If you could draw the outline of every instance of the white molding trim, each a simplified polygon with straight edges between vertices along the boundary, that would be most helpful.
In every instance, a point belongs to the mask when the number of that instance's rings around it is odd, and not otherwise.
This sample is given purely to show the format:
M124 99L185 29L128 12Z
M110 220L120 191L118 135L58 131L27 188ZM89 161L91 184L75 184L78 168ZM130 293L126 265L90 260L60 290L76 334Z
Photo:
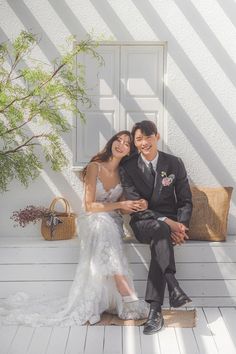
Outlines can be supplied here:
M101 41L100 40L99 45L105 45L112 46L110 45L125 46L135 46L140 45L145 46L156 46L154 45L163 46L167 46L167 41Z

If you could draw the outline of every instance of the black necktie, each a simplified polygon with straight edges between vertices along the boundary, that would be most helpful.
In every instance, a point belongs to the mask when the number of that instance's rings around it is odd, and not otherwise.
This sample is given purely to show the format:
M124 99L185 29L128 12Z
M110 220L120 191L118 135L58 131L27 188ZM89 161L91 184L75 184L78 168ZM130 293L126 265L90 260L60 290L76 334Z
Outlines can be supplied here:
M155 171L151 162L149 162L149 168L153 177L155 178L156 173L155 172Z

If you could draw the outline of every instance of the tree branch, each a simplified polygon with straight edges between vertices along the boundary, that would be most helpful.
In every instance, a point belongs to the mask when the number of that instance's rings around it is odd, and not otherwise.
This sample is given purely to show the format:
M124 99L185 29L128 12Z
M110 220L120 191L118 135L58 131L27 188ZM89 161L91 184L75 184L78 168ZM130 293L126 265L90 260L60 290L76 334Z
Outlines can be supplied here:
M7 130L0 135L1 136L12 133L13 131L21 129L24 125L28 124L38 113L37 113L33 115L28 119L20 125L11 129Z
M6 83L9 81L10 77L18 62L20 57L19 52L15 58L14 62L13 62L10 70L8 74L6 79Z
M38 134L40 135L35 135L30 138L22 144L15 148L16 149L9 150L5 152L0 152L1 155L6 155L11 153L15 153L16 152L24 147L35 145L40 145L37 143L31 143L29 142L36 138L46 138L50 135L48 134Z
M12 81L15 80L19 79L19 78L23 77L23 74L21 74L11 79Z
M37 112L37 113L31 116L24 122L20 125L16 127L9 129L5 131L1 134L0 135L1 136L12 133L13 131L18 130L20 129L31 121L39 112ZM64 96L64 94L60 94L58 95L57 95L53 97L51 97L51 101L52 101L59 98ZM38 105L40 105L45 101L47 97L45 97L41 99Z
M36 88L34 88L30 93L25 96L24 96L20 98L16 98L13 100L6 106L0 110L0 113L2 113L13 104L17 101L18 102L26 99L33 95ZM38 89L40 89L44 86L50 81L51 81L53 77L57 75L57 73L67 64L65 63L64 63L60 65L59 66L47 80L40 85L39 84Z

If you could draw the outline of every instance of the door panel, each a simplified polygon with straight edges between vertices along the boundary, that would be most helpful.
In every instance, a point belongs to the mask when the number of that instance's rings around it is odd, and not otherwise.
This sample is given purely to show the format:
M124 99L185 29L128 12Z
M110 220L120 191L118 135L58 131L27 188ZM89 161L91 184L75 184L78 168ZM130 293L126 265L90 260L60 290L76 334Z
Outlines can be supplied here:
M75 165L83 165L90 160L91 157L103 148L109 138L119 130L119 54L120 50L119 47L111 46L100 46L99 51L104 60L104 65L99 67L95 60L86 55L81 58L85 68L86 87L88 87L88 92L92 101L92 106L86 109L82 107L80 109L85 113L86 119L85 124L78 119L76 123L76 142Z
M120 117L123 127L130 129L133 123L145 119L149 119L158 124L159 119L162 119L163 111L163 46L125 46L121 48L121 81L120 100L121 106L120 113Z

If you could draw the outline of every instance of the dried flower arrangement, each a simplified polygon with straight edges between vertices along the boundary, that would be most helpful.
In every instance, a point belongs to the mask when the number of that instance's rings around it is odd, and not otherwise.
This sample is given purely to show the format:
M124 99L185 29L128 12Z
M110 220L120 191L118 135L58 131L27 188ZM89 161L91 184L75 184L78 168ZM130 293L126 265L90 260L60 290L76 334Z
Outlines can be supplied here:
M37 207L32 205L30 205L25 208L18 211L14 211L11 217L11 218L15 223L14 227L15 226L19 226L24 227L31 223L35 224L39 221L44 217L50 215L50 212L48 208L42 207L41 206Z

